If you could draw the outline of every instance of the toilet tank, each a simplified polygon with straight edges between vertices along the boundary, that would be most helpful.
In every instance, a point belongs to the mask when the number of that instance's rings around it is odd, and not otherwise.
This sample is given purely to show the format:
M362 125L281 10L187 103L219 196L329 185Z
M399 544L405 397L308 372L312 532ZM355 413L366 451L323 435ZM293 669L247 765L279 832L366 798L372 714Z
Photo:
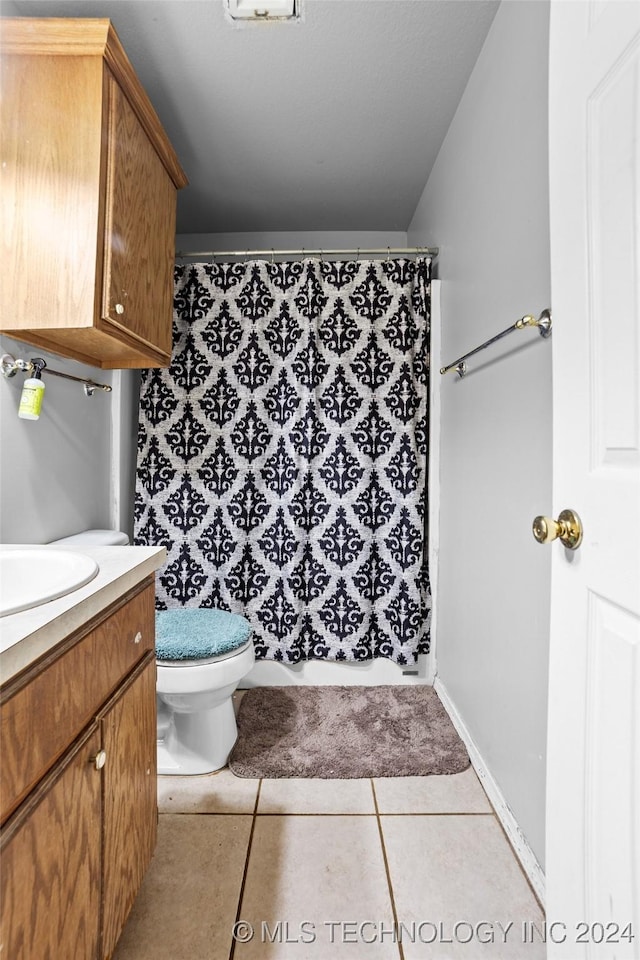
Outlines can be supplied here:
M80 547L116 545L126 545L130 542L127 535L121 531L100 529L90 529L73 535L56 540L50 542L53 544L74 545Z

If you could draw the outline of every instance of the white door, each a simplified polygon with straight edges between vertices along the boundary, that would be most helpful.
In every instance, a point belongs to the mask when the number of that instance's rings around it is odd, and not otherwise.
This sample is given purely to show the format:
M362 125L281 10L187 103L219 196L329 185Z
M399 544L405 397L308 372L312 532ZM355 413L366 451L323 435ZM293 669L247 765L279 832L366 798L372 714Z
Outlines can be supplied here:
M554 424L554 517L564 508L574 508L583 520L584 543L572 553L557 542L539 549L553 549L547 793L547 883L548 957L568 960L640 958L640 147L640 2L552 0L550 32L550 166Z

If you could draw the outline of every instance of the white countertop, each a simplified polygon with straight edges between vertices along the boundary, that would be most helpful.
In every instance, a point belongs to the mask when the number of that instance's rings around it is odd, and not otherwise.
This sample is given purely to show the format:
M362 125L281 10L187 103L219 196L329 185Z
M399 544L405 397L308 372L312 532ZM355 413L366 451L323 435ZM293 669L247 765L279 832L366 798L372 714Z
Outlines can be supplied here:
M32 608L0 618L0 681L4 683L120 598L125 593L162 566L166 558L165 547L108 546L83 547L55 544L55 550L67 549L73 552L85 554L95 560L99 567L97 575L87 584L64 596ZM2 544L2 550L44 550L46 545Z

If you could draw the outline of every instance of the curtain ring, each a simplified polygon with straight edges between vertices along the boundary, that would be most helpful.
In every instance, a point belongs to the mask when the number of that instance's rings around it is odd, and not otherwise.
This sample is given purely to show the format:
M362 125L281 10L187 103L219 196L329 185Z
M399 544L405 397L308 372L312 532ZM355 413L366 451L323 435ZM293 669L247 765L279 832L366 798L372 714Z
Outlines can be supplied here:
M358 246L357 250L356 261L357 263L359 261L360 253L360 248Z
M274 262L274 248L271 248L271 264L275 263Z
M320 260L321 264L325 264L324 263L323 251L321 247L320 250Z
M304 259L305 255L305 249L306 248L302 247L301 252L301 258Z
M389 262L390 258L390 249L388 245L387 250L387 262Z

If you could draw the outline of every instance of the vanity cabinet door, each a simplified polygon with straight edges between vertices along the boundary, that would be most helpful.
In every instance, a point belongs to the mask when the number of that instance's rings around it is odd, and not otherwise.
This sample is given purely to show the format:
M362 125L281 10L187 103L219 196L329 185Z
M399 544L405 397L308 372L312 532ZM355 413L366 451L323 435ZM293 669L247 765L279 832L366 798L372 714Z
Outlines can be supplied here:
M100 715L103 748L107 756L103 771L103 899L102 956L111 957L154 851L157 833L156 720L156 668L154 653L147 656Z
M104 320L126 335L131 335L157 354L158 362L168 364L171 353L171 331L175 229L176 189L157 153L123 92L107 70L105 76L108 93L107 201L105 231L105 263L102 312Z
M65 642L66 650L56 652L49 662L36 664L26 675L6 684L0 691L0 822L4 822L94 717L146 653L154 650L154 582L147 580L125 595L109 616L76 641L73 635ZM47 723L33 721L46 716Z
M94 723L50 772L5 826L0 844L2 866L0 883L1 905L0 951L2 957L24 960L94 960L98 955L101 875L101 776L92 760L100 749L99 727Z

